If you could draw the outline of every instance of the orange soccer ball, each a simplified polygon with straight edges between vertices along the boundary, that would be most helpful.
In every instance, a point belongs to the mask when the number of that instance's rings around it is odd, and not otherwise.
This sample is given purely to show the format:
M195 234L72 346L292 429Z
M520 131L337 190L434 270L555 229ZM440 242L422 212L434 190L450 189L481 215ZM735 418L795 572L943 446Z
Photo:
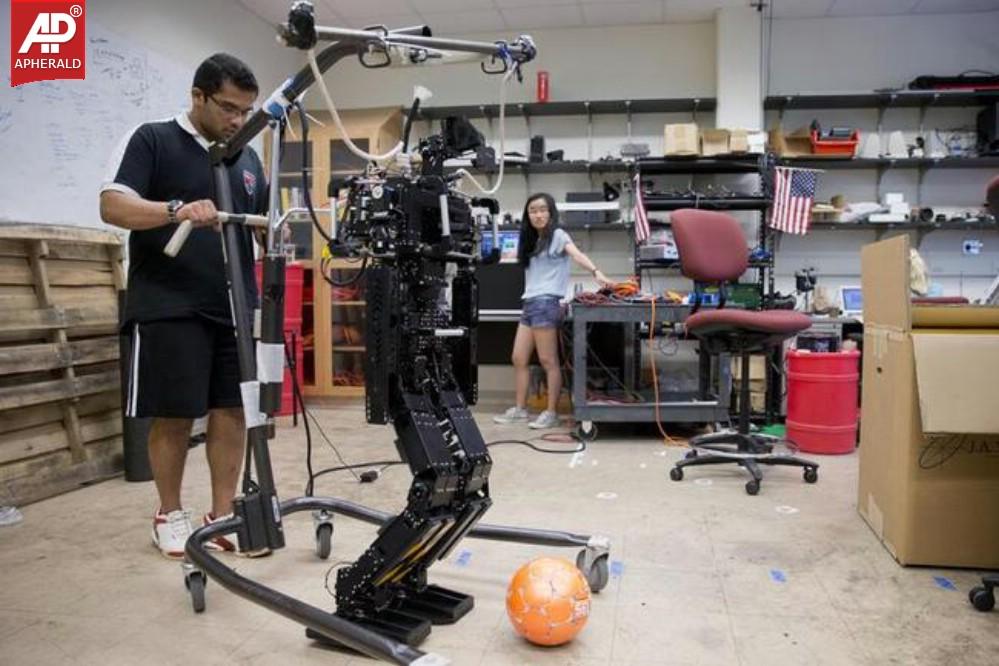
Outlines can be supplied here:
M561 645L572 640L586 624L590 610L591 591L585 578L575 565L564 559L543 557L528 562L519 568L510 582L506 599L507 614L515 630L531 643L547 646Z

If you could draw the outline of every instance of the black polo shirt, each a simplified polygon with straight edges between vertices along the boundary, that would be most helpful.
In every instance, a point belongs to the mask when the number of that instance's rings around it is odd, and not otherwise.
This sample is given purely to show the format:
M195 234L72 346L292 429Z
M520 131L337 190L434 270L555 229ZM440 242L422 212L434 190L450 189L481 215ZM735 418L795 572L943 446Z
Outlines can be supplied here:
M231 325L230 303L227 291L220 234L211 228L194 228L180 252L173 259L162 252L178 226L173 224L147 230L132 230L129 235L129 263L125 323L149 321L199 315ZM102 191L118 191L153 201L212 199L213 182L208 153L208 141L197 132L185 112L172 120L142 124L124 138L110 161ZM264 173L258 155L248 146L228 169L234 213L266 213L268 197ZM241 233L248 300L252 304L257 304L257 292L253 272L253 237L247 228Z

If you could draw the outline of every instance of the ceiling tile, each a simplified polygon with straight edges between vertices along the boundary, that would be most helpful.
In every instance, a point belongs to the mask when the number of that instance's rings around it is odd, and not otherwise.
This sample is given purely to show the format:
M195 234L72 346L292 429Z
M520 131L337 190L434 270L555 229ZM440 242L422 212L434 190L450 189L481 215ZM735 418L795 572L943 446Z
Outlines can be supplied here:
M878 16L907 14L915 7L919 0L836 0L829 12L828 16Z
M999 0L920 0L914 9L914 13L920 14L941 13L957 13L974 12L999 11Z
M493 0L410 0L413 7L418 13L466 13L474 11L489 9L496 9Z
M557 5L553 6L522 7L515 9L504 9L500 12L510 29L531 29L577 27L583 25L582 13L579 5Z
M395 29L417 25L421 25L425 22L422 17L414 13L408 13L391 15L383 13L365 15L363 16L356 16L343 19L348 27L360 29L369 26L382 25L386 26L390 29Z
M498 10L493 9L467 12L435 13L422 13L423 17L434 33L443 35L450 34L474 32L499 31L505 30L507 26Z
M774 18L782 19L787 18L809 18L826 16L828 12L835 0L793 0L793 2L780 2L772 3L773 13Z
M388 17L414 13L410 0L324 0L335 13L348 19L353 19L357 17L376 17L381 16Z
M664 21L669 22L700 22L713 20L715 13L718 9L729 7L744 7L749 6L751 0L665 0Z
M286 20L288 11L288 6L278 3L273 0L239 0L239 4L243 5L247 9L256 15L269 23L274 23Z
M494 0L495 6L501 10L516 8L542 8L554 5L567 5L576 4L578 0Z
M587 25L599 26L656 23L663 23L663 5L662 1L654 2L637 2L633 2L589 4L582 4L583 16Z

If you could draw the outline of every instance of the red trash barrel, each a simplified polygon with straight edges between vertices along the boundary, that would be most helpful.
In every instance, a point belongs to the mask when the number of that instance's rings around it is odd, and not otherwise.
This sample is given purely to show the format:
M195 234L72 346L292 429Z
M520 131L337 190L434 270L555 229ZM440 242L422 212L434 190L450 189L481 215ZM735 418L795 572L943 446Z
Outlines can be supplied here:
M790 350L787 356L787 409L786 428L787 438L796 444L802 452L825 454L846 454L854 451L857 437L859 371L859 350L827 353Z

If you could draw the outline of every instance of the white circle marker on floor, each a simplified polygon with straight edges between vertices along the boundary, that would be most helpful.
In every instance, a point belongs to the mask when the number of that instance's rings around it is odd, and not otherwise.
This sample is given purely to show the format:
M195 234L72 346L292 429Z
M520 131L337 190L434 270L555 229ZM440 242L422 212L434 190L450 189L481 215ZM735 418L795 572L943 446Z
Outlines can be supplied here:
M600 492L595 496L599 499L606 500L612 500L618 497L617 493L612 492L608 492L604 492Z
M800 509L790 506L784 505L780 505L775 508L776 512L787 515L798 513Z
M713 481L711 479L701 478L694 481L695 485L703 486L705 487L713 485Z

